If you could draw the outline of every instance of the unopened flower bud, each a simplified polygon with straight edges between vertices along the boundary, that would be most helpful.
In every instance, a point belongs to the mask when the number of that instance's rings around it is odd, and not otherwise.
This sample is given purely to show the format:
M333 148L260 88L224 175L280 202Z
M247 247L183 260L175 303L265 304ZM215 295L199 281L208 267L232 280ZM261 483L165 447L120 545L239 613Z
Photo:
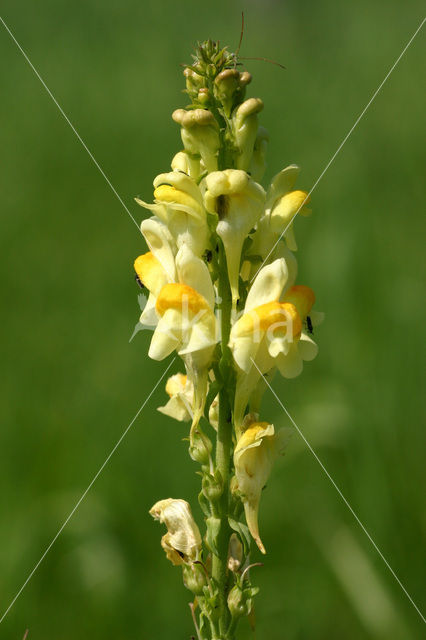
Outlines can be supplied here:
M236 69L226 69L218 74L215 79L214 93L217 100L221 102L226 115L229 117L231 113L240 84L240 72Z
M219 417L219 401L218 396L216 396L211 405L209 409L209 422L212 427L217 431L218 427Z
M208 474L204 474L202 481L202 488L204 494L210 502L217 502L220 498L223 492L223 482L219 471L216 471L215 475Z
M212 444L210 439L204 434L200 434L200 428L199 427L190 434L190 439L189 454L192 459L202 465L208 465L210 460L212 448Z
M250 98L241 104L236 111L233 118L235 142L239 150L239 154L237 158L236 165L238 169L249 170L258 129L257 115L263 108L263 101L258 98Z
M245 71L241 73L240 74L240 86L244 87L248 85L252 80L252 76L249 72Z
M217 170L217 156L220 145L219 134L219 126L213 114L208 109L196 109L187 111L183 109L178 109L173 112L172 117L174 121L181 125L181 136L186 151L192 154L199 154L203 161L208 172Z
M243 559L243 546L239 538L236 533L233 533L230 538L229 544L228 559L228 569L233 572L237 572L241 566Z
M202 88L198 91L198 95L197 97L199 102L203 105L207 105L207 104L210 100L211 97L208 88Z
M191 98L197 97L198 92L200 88L204 87L205 81L203 77L195 72L194 70L187 67L184 69L184 73L186 80L186 89Z
M239 618L243 616L248 616L250 613L253 605L252 598L259 592L259 588L251 587L243 588L236 584L231 590L228 595L228 608L233 618Z
M183 581L186 588L196 595L200 595L203 593L203 589L207 583L205 572L201 564L197 563L193 563L191 564L183 566Z

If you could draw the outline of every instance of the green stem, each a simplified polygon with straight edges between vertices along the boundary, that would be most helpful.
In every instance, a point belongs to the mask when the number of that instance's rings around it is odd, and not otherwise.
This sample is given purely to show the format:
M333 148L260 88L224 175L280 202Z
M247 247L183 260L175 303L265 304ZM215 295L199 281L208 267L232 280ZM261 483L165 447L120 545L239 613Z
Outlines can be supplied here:
M218 555L213 555L212 570L212 575L218 585L219 593L219 628L222 638L232 638L232 636L225 635L230 623L230 615L227 605L227 594L228 590L227 577L227 566L229 539L231 534L231 530L228 522L230 469L232 448L232 415L229 396L229 389L227 377L231 363L228 344L229 339L231 316L231 294L227 275L226 260L222 245L219 252L220 263L220 271L218 292L221 299L221 341L222 355L219 367L224 378L224 383L219 393L219 416L216 445L216 467L220 473L223 485L223 493L217 506L218 516L221 522L217 543Z
M232 532L228 522L230 495L230 471L233 446L232 439L232 412L229 381L232 374L232 359L228 345L231 326L232 299L229 281L225 252L221 241L219 239L219 253L218 258L219 264L218 293L220 299L221 323L221 358L219 364L219 368L222 379L222 386L219 392L219 414L216 444L216 468L220 473L222 481L223 492L219 501L215 507L215 514L220 520L220 530L217 539L217 547L218 555L212 554L212 576L218 586L219 596L219 616L218 620L219 636L216 640L233 640L234 636L233 630L229 633L231 618L227 603L227 599L229 588L227 571L229 540ZM214 106L212 110L219 125L220 135L220 147L218 157L218 169L223 170L232 166L230 149L227 148L226 132L228 124L219 112ZM211 94L213 96L213 86L210 86Z

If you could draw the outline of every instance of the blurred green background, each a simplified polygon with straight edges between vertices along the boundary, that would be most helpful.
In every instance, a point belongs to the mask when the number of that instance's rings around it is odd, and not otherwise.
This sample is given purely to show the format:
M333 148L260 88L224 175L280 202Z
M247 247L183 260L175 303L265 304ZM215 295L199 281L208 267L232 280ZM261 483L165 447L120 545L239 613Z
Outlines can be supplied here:
M146 358L150 335L145 331L128 343L139 314L131 262L145 249L139 233L3 27L0 36L1 102L1 273L0 584L0 617L166 367ZM422 402L422 342L425 324L423 255L425 150L422 132L425 37L420 33L312 195L314 217L297 221L301 283L312 285L327 321L316 333L321 355L293 382L276 378L273 386L420 609L425 596L424 409ZM187 61L196 40L212 37L235 48L239 41L241 9L245 10L246 26L241 55L270 57L286 65L287 71L260 61L245 62L254 76L249 94L265 99L262 123L271 133L267 177L293 161L303 166L299 187L309 190L422 19L422 2L362 0L356 3L249 0L245 2L86 1L42 0L38 2L3 0L1 14L137 220L144 214L133 201L135 194L150 200L154 175L167 170L172 156L180 147L179 133L169 114L186 103L179 63ZM188 499L201 521L196 499L199 481L182 441L186 428L155 411L166 398L161 384L0 627L0 638L20 640L28 627L28 640L188 639L193 632L180 571L170 566L159 544L163 529L151 520L147 510L158 499L170 496ZM262 536L269 552L264 567L252 574L262 589L256 603L257 640L421 638L425 628L420 618L297 433L286 457L277 464L261 502ZM265 397L263 417L281 427L290 424L271 394ZM248 625L242 625L240 639L253 639Z

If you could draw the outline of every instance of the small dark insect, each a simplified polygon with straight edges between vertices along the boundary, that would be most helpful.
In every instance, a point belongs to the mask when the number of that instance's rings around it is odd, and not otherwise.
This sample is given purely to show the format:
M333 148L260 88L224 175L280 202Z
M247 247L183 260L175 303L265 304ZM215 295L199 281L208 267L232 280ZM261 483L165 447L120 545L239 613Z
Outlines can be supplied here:
M310 316L307 316L306 320L307 328L309 334L313 335L313 328L312 321Z
M204 258L208 264L209 263L212 261L212 251L210 250L206 250L204 254Z
M142 282L137 274L135 274L135 280L141 289L145 289L146 288L144 284Z

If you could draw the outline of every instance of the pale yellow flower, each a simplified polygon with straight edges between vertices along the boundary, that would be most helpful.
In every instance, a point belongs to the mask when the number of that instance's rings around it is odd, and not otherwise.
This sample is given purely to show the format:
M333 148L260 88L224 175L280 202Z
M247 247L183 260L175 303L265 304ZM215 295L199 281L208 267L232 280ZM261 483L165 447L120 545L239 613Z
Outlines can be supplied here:
M293 251L297 250L297 245L295 240L292 221L296 213L305 216L311 215L311 210L307 206L310 200L307 192L300 190L294 190L294 186L300 171L299 167L295 165L291 165L284 169L274 177L267 191L266 200L265 217L269 219L270 229L271 233L278 238L285 231L284 235L288 248Z
M140 323L155 327L148 355L154 360L163 360L175 350L184 360L189 380L194 389L194 397L191 405L193 412L193 426L197 424L203 412L208 384L208 368L218 339L216 321L214 313L215 293L208 268L204 261L193 254L186 244L181 246L173 262L175 281L170 282L170 277L151 251L138 257L135 262L135 269L140 281L150 292L147 304L140 318Z
M186 271L178 264L178 272L182 268L182 279L192 284L172 283L164 285L157 296L156 309L159 320L153 335L148 355L155 360L163 360L175 350L184 360L188 376L194 388L193 415L193 428L197 425L203 412L208 386L208 370L218 338L214 308L214 289L206 265L199 259L194 257L191 262L185 263Z
M168 532L162 537L161 544L169 560L175 565L179 565L184 563L189 564L199 559L201 552L202 542L200 532L196 523L193 517L189 503L181 499L169 499L159 501L150 509L149 513L157 520L166 525Z
M218 215L217 233L223 241L227 262L227 266L234 309L239 297L239 279L241 255L243 244L249 232L259 220L263 210L265 199L265 193L262 187L256 183L242 170L228 169L211 173L205 178L204 183L206 190L204 194L204 201L207 211Z
M247 297L244 312L231 329L229 345L237 366L237 381L234 414L235 426L238 434L241 426L246 406L257 385L262 374L267 372L274 364L269 353L269 349L275 350L278 343L283 351L288 350L290 344L301 330L301 322L296 309L292 303L281 303L280 299L286 287L288 278L288 271L286 261L281 258L262 268L253 283Z
M192 411L194 391L193 385L188 376L181 373L177 373L170 377L166 384L166 389L169 399L165 406L158 407L158 411L179 421L190 421L192 418Z
M178 248L187 245L195 255L201 256L207 246L209 232L207 223L206 214L200 189L194 179L185 173L178 171L174 171L167 173L161 174L154 179L154 204L148 203L136 198L136 202L143 207L148 209L166 225Z
M193 254L187 245L183 245L175 255L163 235L163 225L153 219L145 220L147 225L142 224L144 234L152 250L138 257L133 264L139 281L149 292L149 297L140 319L140 323L153 327L158 323L159 315L156 309L157 299L162 289L166 284L175 283L187 284L205 296L211 306L214 304L214 291L208 268L204 261ZM150 233L146 233L148 225Z
M266 484L271 471L274 460L279 454L283 453L288 436L288 430L282 429L276 434L273 425L266 422L253 422L238 440L234 453L235 472L238 485L237 489L243 502L248 528L261 552L266 553L265 548L260 538L258 524L258 518L259 504L262 490Z

